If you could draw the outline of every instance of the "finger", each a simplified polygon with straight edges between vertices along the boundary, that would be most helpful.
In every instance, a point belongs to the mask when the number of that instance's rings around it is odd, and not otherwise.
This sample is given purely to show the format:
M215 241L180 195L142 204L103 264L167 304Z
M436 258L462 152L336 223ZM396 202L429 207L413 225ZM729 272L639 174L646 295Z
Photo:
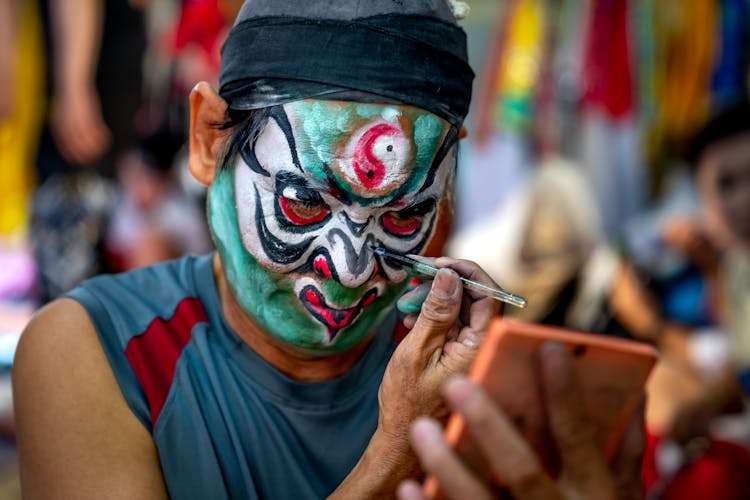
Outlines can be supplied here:
M463 309L462 323L468 326L468 329L464 328L458 339L462 341L465 340L476 344L480 342L483 335L492 320L500 314L503 305L498 301L468 289L464 288L464 303L469 303L467 315ZM438 257L433 263L438 267L448 267L455 270L461 276L494 288L499 288L486 272L474 262L446 257Z
M488 297L476 301L471 305L469 326L476 332L481 332L486 330L492 320L499 316L501 303L498 301Z
M410 330L414 327L418 318L418 314L410 314L406 316L405 316L402 321L405 327Z
M489 491L482 485L474 474L468 470L451 448L444 441L441 428L434 420L422 418L415 421L411 430L411 441L425 471L435 476L443 493L449 498L470 498L474 500L492 499Z
M465 378L455 377L446 386L446 398L454 411L460 412L466 421L467 428L474 442L481 452L496 485L509 488L515 498L532 499L553 499L559 497L555 484L546 474L533 451L507 417L485 393Z
M410 333L402 343L407 342L428 358L432 358L435 350L443 345L447 334L457 320L461 303L462 290L457 276L454 271L441 269L436 275L432 283L431 289L423 304L418 318Z
M419 313L424 302L431 289L431 282L426 282L420 284L407 292L400 297L397 303L398 310L406 314L410 314Z
M400 483L397 489L397 498L400 500L424 500L424 496L421 488L417 482L412 480L407 480Z
M646 440L645 431L645 413L646 399L644 393L638 408L631 419L628 427L624 434L621 446L613 464L613 474L618 500L634 500L643 498L643 491L641 469Z
M462 297L461 306L459 316L459 322L463 325L470 325L471 309L471 305L473 304L473 300L468 296L468 293L464 293Z
M435 260L435 266L440 268L447 267L453 269L461 276L465 278L479 283L492 288L499 289L499 285L476 263L468 260L456 259L449 257L440 257ZM480 292L477 292L467 289L467 293L474 299L481 299L487 297Z
M407 256L437 268L449 268L454 270L461 276L489 287L499 289L501 288L479 265L472 261L442 256L443 257L432 258L414 254L410 254ZM475 292L467 289L465 292L475 299L487 297L480 292Z
M562 464L563 475L573 484L579 485L582 490L600 495L604 492L611 492L613 488L610 475L597 441L596 429L591 422L584 405L572 368L570 355L562 344L555 342L545 342L540 350L541 370L549 423L555 440Z
M499 315L498 301L488 298L470 303L467 314L465 311L465 303L462 311L461 324L467 325L461 329L457 339L460 342L467 345L478 345L485 335L491 321Z

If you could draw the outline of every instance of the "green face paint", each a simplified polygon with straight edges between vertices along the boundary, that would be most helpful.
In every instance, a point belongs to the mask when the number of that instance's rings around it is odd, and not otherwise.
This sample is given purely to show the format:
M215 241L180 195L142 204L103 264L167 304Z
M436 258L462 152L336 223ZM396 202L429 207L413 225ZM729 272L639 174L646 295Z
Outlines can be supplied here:
M406 284L404 272L376 259L366 247L367 242L380 244L399 252L418 252L429 240L435 225L437 200L443 195L454 168L453 156L436 166L432 162L448 127L445 121L414 107L310 100L296 102L272 109L258 137L231 166L217 173L210 190L208 206L209 221L230 288L240 305L266 333L301 353L325 356L348 350L369 336L391 310Z
M232 171L235 167L220 171L214 180L208 202L208 216L227 279L234 295L239 303L265 332L296 349L309 354L318 355L335 354L349 349L367 337L391 309L395 301L404 289L406 282L387 284L381 296L362 311L357 321L340 333L340 340L328 345L326 328L312 317L299 300L294 290L294 275L278 273L262 267L243 246L236 215L232 201L235 197ZM347 303L361 296L363 286L352 290L328 278L322 285L327 297Z
M410 175L402 177L407 191L422 183L430 169L435 153L447 130L447 124L437 116L417 108L402 106L391 106L346 102L333 104L329 101L303 100L286 105L292 125L299 133L296 138L302 168L320 181L325 181L331 172L339 185L343 186L349 196L365 205L381 202L391 194L390 190L382 196L373 196L370 189L363 194L362 186L349 182L343 173L356 152L349 143L356 132L375 122L395 125L411 136L408 141L412 148L408 164L401 168L398 173Z

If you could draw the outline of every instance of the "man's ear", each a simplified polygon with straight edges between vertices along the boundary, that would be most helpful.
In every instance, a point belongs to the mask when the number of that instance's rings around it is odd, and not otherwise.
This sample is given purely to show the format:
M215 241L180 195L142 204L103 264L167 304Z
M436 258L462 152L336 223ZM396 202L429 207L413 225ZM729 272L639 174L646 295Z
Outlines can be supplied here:
M204 185L209 186L213 181L217 166L217 162L227 131L218 127L224 120L227 104L207 82L200 82L194 87L189 96L190 110L189 168L193 176Z
M458 137L460 139L458 140L462 140L468 136L468 132L465 126L462 126L459 131Z

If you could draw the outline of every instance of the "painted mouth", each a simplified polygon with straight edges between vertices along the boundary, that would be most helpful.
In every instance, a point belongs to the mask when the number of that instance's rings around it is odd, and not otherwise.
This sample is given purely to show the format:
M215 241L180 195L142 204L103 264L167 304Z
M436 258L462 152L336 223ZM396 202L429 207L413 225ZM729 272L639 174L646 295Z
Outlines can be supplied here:
M373 288L367 291L362 297L357 304L351 307L341 309L328 306L324 297L317 288L312 285L307 285L300 291L299 298L307 310L311 313L313 317L326 326L328 333L328 343L332 342L340 330L353 323L364 308L372 303L376 298L378 294L377 289Z

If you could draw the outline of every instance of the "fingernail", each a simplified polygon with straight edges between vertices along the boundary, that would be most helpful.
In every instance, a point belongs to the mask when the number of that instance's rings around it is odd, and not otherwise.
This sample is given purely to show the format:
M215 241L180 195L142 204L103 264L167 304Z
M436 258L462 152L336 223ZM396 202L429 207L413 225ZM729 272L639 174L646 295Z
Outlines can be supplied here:
M442 268L437 273L433 282L432 290L446 298L452 297L456 292L458 285L458 281L456 273L450 269Z
M473 347L477 345L476 341L472 338L467 336L461 339L461 343L466 346L469 347Z

